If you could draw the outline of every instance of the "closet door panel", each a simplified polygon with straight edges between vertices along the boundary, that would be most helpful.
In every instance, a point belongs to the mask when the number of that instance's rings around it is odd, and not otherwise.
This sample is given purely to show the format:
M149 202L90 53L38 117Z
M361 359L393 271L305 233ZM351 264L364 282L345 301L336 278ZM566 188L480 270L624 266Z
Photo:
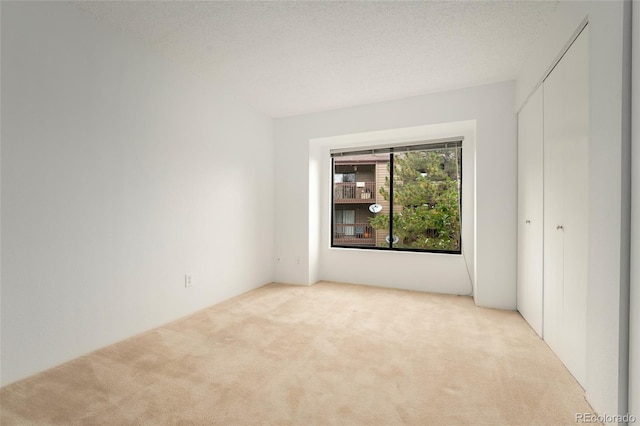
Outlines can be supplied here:
M547 343L562 360L563 356L563 234L559 228L563 223L563 214L564 180L563 117L566 104L563 89L565 74L565 69L559 63L551 75L545 80L544 87L544 233L544 338Z
M543 251L542 237L543 203L543 99L542 86L532 96L518 115L518 291L517 305L519 311L538 335L543 336L543 279L542 275Z
M578 381L584 386L586 371L586 343L587 247L588 175L587 171L588 143L588 33L586 28L576 40L544 82L544 298L544 338Z
M586 341L587 268L588 258L588 135L589 128L588 113L589 98L588 93L588 34L585 30L574 43L563 59L567 70L564 90L571 103L564 116L566 131L564 135L564 162L563 177L565 189L563 210L564 220L564 244L563 248L564 268L564 334L565 344L572 349L566 352L568 357L565 363L578 381L584 385L586 373L586 359L585 355Z

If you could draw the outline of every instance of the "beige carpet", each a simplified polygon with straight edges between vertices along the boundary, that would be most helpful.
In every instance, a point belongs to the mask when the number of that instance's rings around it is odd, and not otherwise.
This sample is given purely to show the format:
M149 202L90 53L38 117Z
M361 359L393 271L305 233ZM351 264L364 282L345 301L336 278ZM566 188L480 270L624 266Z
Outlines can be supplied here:
M575 424L575 413L591 412L580 387L547 346L534 333L516 312L476 308L470 298L320 282L310 288L271 284L152 331L98 351L0 390L1 425L25 424L150 425L197 424L250 425L272 424L283 425L452 425L471 424L548 425Z

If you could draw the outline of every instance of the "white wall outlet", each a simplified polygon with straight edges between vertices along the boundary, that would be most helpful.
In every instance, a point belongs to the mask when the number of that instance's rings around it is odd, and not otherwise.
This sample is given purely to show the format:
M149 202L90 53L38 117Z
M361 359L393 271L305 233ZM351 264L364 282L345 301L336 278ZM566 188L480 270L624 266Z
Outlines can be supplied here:
M192 276L190 275L185 275L184 285L186 289L192 287Z

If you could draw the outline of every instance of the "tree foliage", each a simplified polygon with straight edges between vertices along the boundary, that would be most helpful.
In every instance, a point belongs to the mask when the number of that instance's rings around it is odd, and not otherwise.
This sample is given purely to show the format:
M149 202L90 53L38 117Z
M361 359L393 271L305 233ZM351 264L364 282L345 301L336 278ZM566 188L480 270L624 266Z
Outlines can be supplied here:
M402 210L393 212L393 234L400 239L393 247L438 250L460 250L460 148L448 148L435 151L417 151L394 155L394 206L402 206ZM389 231L389 214L379 214L369 220L374 228ZM386 201L390 201L390 180L386 177L385 186L380 188L380 193ZM390 169L390 162L386 167Z

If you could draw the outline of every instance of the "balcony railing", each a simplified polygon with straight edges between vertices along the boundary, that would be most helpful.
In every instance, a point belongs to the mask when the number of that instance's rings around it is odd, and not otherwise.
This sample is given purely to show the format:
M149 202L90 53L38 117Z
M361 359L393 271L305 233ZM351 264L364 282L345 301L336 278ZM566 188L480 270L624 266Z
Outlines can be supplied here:
M376 186L375 182L347 182L343 183L334 183L334 203L375 203Z
M354 223L352 224L334 224L334 238L333 243L340 245L375 245L375 239L374 228L368 223Z

